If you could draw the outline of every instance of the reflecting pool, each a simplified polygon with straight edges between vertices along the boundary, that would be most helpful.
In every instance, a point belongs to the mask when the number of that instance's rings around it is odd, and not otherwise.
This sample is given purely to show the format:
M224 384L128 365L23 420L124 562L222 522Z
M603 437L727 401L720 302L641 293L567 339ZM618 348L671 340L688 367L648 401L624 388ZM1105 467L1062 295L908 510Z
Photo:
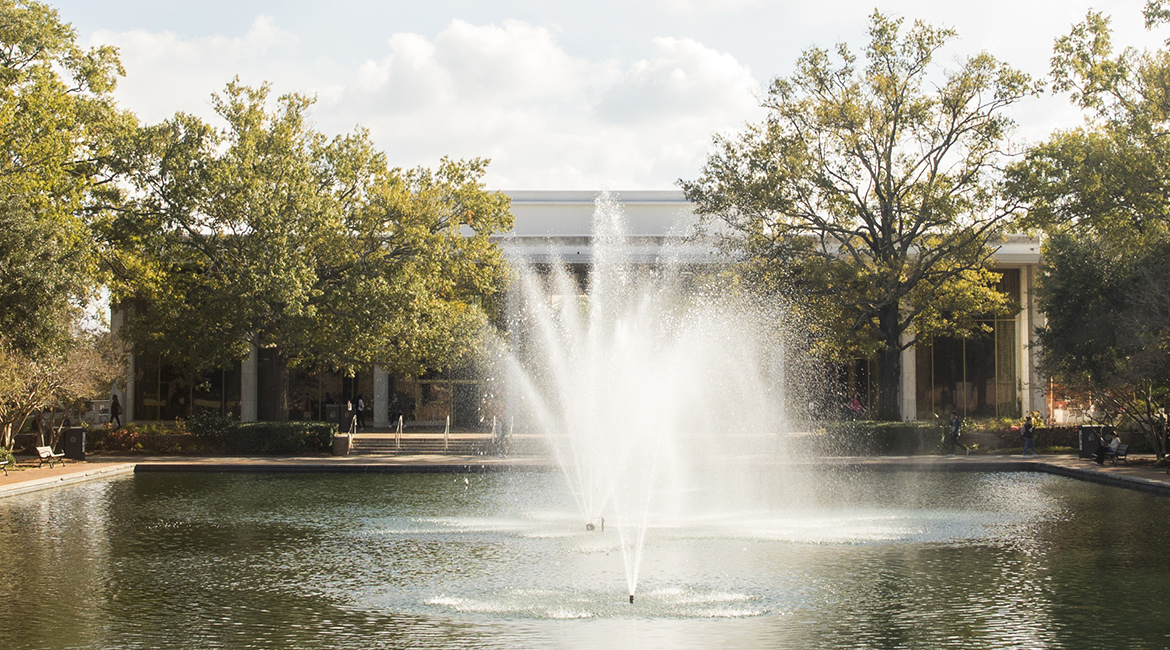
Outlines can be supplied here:
M1170 499L1039 474L841 473L828 479L778 470L733 508L721 497L704 510L700 494L686 516L651 521L636 604L628 603L617 535L612 529L586 532L562 475L552 472L408 475L320 475L142 474L107 479L0 500L0 547L3 551L1 648L16 648L700 648L1163 648L1170 645L1170 562L1164 541L1170 526Z

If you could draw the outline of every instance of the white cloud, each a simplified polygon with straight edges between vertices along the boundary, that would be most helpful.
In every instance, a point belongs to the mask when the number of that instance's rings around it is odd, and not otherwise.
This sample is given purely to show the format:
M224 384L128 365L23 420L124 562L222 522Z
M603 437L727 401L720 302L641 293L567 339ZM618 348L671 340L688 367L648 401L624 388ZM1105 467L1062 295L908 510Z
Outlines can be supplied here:
M653 121L702 115L718 115L732 119L744 116L755 108L760 86L749 69L729 54L715 51L691 39L657 38L653 41L655 52L652 58L638 61L629 67L623 79L606 92L598 111L614 120Z
M239 73L245 82L257 84L276 75L280 69L273 63L299 45L298 36L280 28L271 16L257 16L244 36L212 36L195 39L185 39L170 31L156 32L137 30L120 33L96 31L89 40L91 44L116 44L128 75L119 82L118 95L124 106L133 110L146 122L158 122L181 110L206 115L210 106L209 97Z
M765 4L764 0L656 0L655 4L662 8L666 12L685 15L711 13L733 13L748 9L761 7Z
M384 56L345 68L326 57L313 57L298 37L262 15L242 37L181 38L170 32L97 33L92 40L118 44L129 74L118 92L122 103L146 121L159 121L182 109L211 119L209 96L237 74L249 85L271 80L277 93L302 92L318 96L313 120L330 136L364 125L395 165L434 165L440 156L492 158L488 182L500 188L665 188L682 176L694 176L703 162L712 133L737 127L760 116L753 90L758 86L749 69L728 53L715 51L692 39L656 38L650 44L650 57L630 62L573 55L559 43L557 29L514 20L480 26L456 19L432 37L408 31L389 35Z

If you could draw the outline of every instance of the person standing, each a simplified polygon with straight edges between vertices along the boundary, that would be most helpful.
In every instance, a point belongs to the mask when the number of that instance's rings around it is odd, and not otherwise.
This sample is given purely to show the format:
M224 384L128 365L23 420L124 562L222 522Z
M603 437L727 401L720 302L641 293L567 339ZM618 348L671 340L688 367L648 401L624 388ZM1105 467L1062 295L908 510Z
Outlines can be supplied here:
M961 428L961 420L956 411L952 411L950 423L950 455L954 455L957 446L963 448L966 455L969 455L970 448L960 442Z
M1027 416L1022 429L1023 441L1023 456L1027 458L1029 450L1031 448L1033 458L1037 455L1035 450L1034 437L1034 426L1031 416Z
M122 411L118 396L115 394L111 394L110 415L111 420L119 430L122 426L120 415Z
M361 394L357 394L355 401L357 424L359 430L364 430L365 426L365 422L364 413L365 405Z

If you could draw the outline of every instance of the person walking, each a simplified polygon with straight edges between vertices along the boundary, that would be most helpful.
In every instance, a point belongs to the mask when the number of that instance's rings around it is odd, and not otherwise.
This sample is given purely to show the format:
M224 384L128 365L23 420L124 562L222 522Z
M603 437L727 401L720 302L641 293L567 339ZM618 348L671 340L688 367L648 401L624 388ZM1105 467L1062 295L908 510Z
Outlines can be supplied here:
M1023 442L1023 456L1027 457L1030 448L1034 458L1037 455L1035 450L1034 437L1034 426L1031 416L1027 416L1022 428Z
M111 422L115 424L117 428L121 429L122 425L120 418L120 415L122 411L118 396L115 394L111 394L110 415Z
M957 447L963 448L965 455L969 455L970 448L960 442L961 430L961 420L956 411L952 411L950 423L950 455L954 455Z

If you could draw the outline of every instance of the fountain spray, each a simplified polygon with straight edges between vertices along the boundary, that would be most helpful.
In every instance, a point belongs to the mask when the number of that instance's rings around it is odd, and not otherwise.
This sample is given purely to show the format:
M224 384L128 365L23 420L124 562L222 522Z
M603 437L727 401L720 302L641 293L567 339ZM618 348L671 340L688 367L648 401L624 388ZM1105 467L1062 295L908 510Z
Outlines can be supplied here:
M516 396L533 428L547 437L589 531L605 525L597 513L607 512L618 536L631 604L635 593L648 529L683 512L691 495L711 492L693 484L699 475L716 480L705 468L722 459L711 451L723 447L712 435L748 434L729 448L744 454L744 439L756 440L760 432L777 432L781 421L773 351L779 320L743 291L733 291L693 270L693 264L667 259L651 270L626 233L621 207L605 193L595 203L591 268L583 295L577 272L563 265L520 264L514 354L504 358L509 367L509 392Z

